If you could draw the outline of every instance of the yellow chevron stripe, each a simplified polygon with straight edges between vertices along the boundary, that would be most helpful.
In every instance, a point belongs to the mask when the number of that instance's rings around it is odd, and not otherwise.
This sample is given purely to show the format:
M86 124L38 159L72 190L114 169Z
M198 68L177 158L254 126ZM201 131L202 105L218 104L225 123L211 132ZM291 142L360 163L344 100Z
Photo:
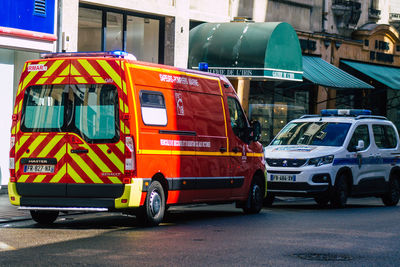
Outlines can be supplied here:
M54 80L52 83L53 84L57 84L62 83L62 81L66 78L64 77L58 77L55 79Z
M123 153L124 153L124 149L125 145L124 142L120 141L116 144L116 147Z
M47 80L49 78L41 78L35 83L39 85L41 84L44 84Z
M37 176L33 181L33 183L39 183L43 181L43 179L47 176L45 175L37 175Z
M70 71L70 68L71 64L68 64L70 65L66 65L68 66L61 72L59 76L68 76Z
M109 154L107 153L108 147L107 145L101 145L101 143L98 147L102 150L104 154L110 158L110 159L117 167L122 173L124 169L124 163L113 153Z
M67 163L68 173L70 176L75 182L76 183L85 183L85 182L76 172L69 163L68 165Z
M103 182L98 176L84 160L78 155L72 155L71 153L71 159L75 161L87 175L94 183L103 183ZM69 173L69 169L68 167L68 171Z
M25 152L24 153L21 157L23 158L24 157L28 157L41 142L45 139L46 135L41 135L37 136L35 140L30 144L29 149L30 150L29 153Z
M63 137L63 135L57 135L52 138L52 139L44 148L39 154L38 157L46 157L49 153L55 146Z
M12 135L15 135L16 133L16 126L15 126L13 127L12 127L11 131Z
M119 98L119 105L121 112L125 112L123 110L123 103L124 105L122 98Z
M65 163L58 171L50 181L50 183L58 183L61 179L66 173L66 168L67 164Z
M125 94L126 96L127 94L126 83L124 79L123 84L123 91Z
M19 179L18 178L18 182L25 182L29 176L30 175L21 175Z
M88 61L89 60L83 59L78 59L78 61L85 70L92 76L100 76L99 74Z
M92 77L95 81L97 83L105 83L105 80L101 77Z
M56 60L51 66L42 76L43 77L50 77L59 67L65 60Z
M23 85L22 88L25 88L29 82L40 72L36 71L31 71L25 78L23 81Z
M20 81L19 85L18 86L17 95L16 93L17 97L21 91L23 82L24 81Z
M70 75L75 76L81 76L81 75L77 69L71 64L70 67L71 67L70 71Z
M95 164L99 167L102 172L111 172L111 171L105 163L101 160L97 154L92 151L88 146L89 153L87 154Z
M117 177L108 177L110 181L114 184L122 184L121 180Z
M77 82L81 84L86 84L87 82L85 78L83 77L74 77Z
M18 114L22 109L22 107L23 101L21 100L18 106Z
M121 86L121 79L120 75L116 72L115 71L109 64L106 60L97 60L98 64L102 67L113 80L117 85L119 88L123 88Z
M55 158L57 159L58 163L61 159L66 153L66 144L64 144L60 149L55 156Z

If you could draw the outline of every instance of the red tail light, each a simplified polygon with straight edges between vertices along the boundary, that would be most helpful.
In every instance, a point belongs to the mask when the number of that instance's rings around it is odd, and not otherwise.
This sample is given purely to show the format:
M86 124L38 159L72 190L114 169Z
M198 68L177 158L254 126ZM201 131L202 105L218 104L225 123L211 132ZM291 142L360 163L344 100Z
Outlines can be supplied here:
M128 171L132 171L136 170L135 154L135 150L134 141L132 136L126 136L125 139L126 152L125 153L126 158L125 159L125 170Z

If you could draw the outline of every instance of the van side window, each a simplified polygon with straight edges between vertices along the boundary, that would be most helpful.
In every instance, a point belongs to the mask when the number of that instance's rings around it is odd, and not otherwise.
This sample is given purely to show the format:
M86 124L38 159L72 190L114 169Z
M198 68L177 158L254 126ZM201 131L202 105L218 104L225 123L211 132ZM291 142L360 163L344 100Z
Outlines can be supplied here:
M140 91L140 101L141 107L142 119L145 125L158 126L167 126L167 114L164 96L161 92L153 91Z
M246 135L248 131L248 123L246 118L239 103L236 99L232 97L228 97L228 104L230 119L231 126L235 135L245 142L246 142Z
M365 141L364 142L364 147L365 149L369 147L370 143L370 141L368 125L359 125L354 131L354 132L350 140L347 150L351 152L355 152L356 150L356 146L358 145L358 141L361 140Z
M392 126L388 125L372 125L375 142L378 148L395 148L397 145L397 141L395 131Z

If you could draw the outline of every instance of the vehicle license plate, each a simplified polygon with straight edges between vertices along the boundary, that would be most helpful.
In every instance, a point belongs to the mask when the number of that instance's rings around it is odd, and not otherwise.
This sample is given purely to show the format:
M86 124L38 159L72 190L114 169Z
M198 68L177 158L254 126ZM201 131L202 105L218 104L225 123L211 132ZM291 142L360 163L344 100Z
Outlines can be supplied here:
M54 172L55 166L53 165L25 165L24 168L24 172L27 173L52 173Z
M296 181L296 176L294 175L271 175L271 181L288 181L286 182Z

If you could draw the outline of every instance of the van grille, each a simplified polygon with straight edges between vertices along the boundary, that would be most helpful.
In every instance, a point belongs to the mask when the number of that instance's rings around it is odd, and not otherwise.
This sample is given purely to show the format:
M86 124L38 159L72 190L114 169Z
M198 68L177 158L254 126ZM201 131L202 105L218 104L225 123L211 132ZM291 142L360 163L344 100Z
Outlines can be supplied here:
M266 158L266 161L269 166L274 167L300 167L304 165L307 161L307 159L278 159Z

